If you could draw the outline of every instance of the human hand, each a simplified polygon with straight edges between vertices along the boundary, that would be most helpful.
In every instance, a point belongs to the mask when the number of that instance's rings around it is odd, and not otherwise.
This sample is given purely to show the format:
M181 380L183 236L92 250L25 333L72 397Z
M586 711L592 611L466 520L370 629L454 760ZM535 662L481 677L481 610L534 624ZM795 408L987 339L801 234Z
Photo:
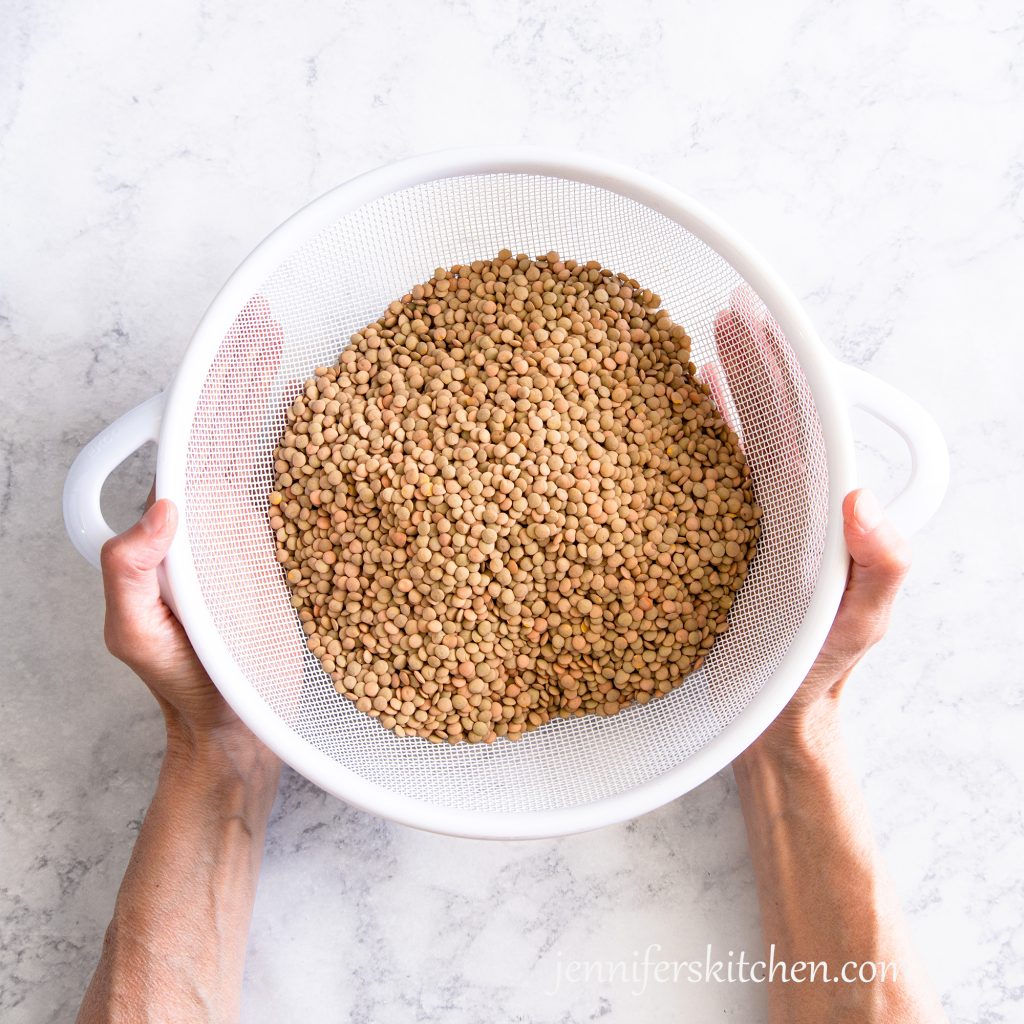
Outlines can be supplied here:
M846 589L828 637L806 678L783 712L756 742L753 749L819 751L835 737L839 696L855 665L886 633L892 604L909 567L909 545L886 520L878 500L865 489L849 493L843 502L844 533L851 560ZM717 315L715 329L721 361L701 368L722 413L728 417L730 391L736 400L732 428L742 435L754 472L763 469L786 481L789 489L803 486L804 466L799 447L792 364L787 360L780 328L745 285L733 293L730 308ZM753 439L772 437L774 442L753 453Z
M218 692L195 653L184 630L161 597L157 569L170 548L178 523L176 506L168 500L155 501L150 504L140 522L105 544L100 555L107 603L105 632L108 649L140 675L163 709L167 723L167 749L151 805L145 815L104 941L102 954L76 1020L84 1024L114 1020L238 1020L246 944L267 826L278 785L281 761L244 726Z
M138 523L103 546L101 557L106 604L105 641L110 652L134 670L146 684L162 708L170 736L194 748L212 740L236 746L265 750L229 707L202 666L184 630L160 595L157 568L167 553L177 527L178 517L175 505L165 498L150 505Z
M851 560L847 584L835 619L824 644L808 674L784 711L756 742L764 749L796 746L818 753L834 739L838 723L838 700L852 671L869 649L881 640L887 631L892 605L910 565L909 545L886 519L876 498L868 490L857 490L847 495L843 503L844 533Z
M108 649L144 679L163 709L170 736L186 739L192 747L213 739L230 747L270 753L249 731L216 689L194 651L183 628L160 595L156 569L169 550L178 522L177 508L168 499L153 503L151 494L147 510L139 523L104 546L101 556L107 605L105 632ZM256 294L239 313L226 338L228 358L216 360L211 370L212 385L205 390L203 414L212 415L228 405L235 431L205 453L207 461L200 475L207 480L222 511L205 540L209 548L206 557L227 558L229 552L237 551L240 536L252 547L263 544L273 558L273 541L263 503L254 503L251 486L256 456L250 440L254 419L262 414L256 403L237 402L241 387L273 379L280 361L284 335L265 298ZM293 684L297 695L302 680L301 647L268 655L280 678ZM298 630L288 605L275 605L270 610L277 628ZM232 584L237 589L250 585L243 579Z

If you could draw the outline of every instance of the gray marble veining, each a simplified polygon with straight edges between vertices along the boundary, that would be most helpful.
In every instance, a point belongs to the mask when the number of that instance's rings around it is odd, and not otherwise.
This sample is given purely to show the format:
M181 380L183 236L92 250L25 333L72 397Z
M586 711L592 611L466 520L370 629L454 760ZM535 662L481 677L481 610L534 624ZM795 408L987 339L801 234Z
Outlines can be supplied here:
M171 5L8 0L0 26L0 342L4 357L0 419L0 632L5 656L0 674L0 1017L13 1024L69 1020L87 979L160 760L160 717L143 687L103 650L100 580L64 538L59 499L64 472L81 445L107 422L170 381L192 328L222 281L252 246L298 206L357 172L417 151L500 140L585 148L666 177L732 221L782 272L836 352L912 393L935 413L949 438L954 474L944 510L916 540L916 564L886 640L858 673L845 702L848 733L881 843L924 955L954 1019L1000 1022L1019 1016L1024 985L1021 648L1022 546L1015 515L1024 500L1018 297L1024 261L1024 18L1011 0L948 4L790 0L760 7L661 3L554 5L533 0L316 4L187 0ZM732 775L726 771L670 807L595 834L521 845L472 843L417 833L350 809L288 772L274 814L252 932L243 1018L254 1023L286 1020L575 1022L764 1019L765 992L757 985L652 985L640 996L627 984L558 985L559 965L570 959L616 961L656 944L665 960L760 947L753 880ZM121 527L132 520L148 485L152 453L133 457L106 489L110 516ZM863 446L865 477L892 494L905 468L892 439L869 433Z

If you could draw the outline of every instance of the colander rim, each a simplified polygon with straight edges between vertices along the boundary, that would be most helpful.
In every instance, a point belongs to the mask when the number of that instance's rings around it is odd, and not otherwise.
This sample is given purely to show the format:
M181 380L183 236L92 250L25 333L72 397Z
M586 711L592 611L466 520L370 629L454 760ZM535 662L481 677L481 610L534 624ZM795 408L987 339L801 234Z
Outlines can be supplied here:
M693 233L723 257L753 288L778 322L805 375L820 421L829 480L824 548L815 587L803 619L781 663L750 703L701 749L661 775L629 790L574 807L535 811L484 811L450 808L396 793L342 766L292 730L252 688L218 632L204 600L192 557L185 518L165 561L167 583L179 617L202 663L233 710L264 743L303 776L349 804L403 824L439 833L474 838L507 839L541 838L581 832L637 817L691 790L731 763L781 712L810 668L830 628L845 585L848 556L842 531L841 501L855 480L855 460L847 401L837 379L834 361L793 293L756 250L720 218L678 189L652 176L599 157L534 147L466 147L413 157L366 172L316 198L278 227L246 257L219 291L195 329L167 395L157 453L156 493L184 508L186 453L195 408L217 349L240 310L285 257L343 215L395 191L450 177L504 173L530 174L567 179L606 189L650 207Z

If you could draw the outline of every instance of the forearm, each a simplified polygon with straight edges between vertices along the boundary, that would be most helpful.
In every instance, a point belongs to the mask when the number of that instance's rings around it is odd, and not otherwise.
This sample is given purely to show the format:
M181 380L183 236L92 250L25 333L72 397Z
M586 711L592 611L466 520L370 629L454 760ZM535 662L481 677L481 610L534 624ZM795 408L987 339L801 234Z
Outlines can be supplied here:
M117 899L114 915L105 938L101 959L83 1002L78 1022L158 1021L221 1022L236 1020L246 944L267 823L279 776L279 762L258 745L231 745L208 741L197 743L172 729L155 796L146 816Z
M871 982L782 982L780 973L769 985L770 1021L782 1023L874 1024L936 1024L946 1019L919 967L905 933L902 915L871 837L870 822L858 786L845 757L834 719L815 725L813 741L790 733L782 742L770 733L739 758L734 766L756 872L765 940L779 962L827 963L830 976L838 975L846 963L896 964L896 975Z

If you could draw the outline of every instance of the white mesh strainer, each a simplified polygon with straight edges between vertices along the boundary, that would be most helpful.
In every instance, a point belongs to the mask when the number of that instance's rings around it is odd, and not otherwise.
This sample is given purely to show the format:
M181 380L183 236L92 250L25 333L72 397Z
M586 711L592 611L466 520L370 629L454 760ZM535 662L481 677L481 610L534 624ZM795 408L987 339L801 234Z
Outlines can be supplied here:
M570 833L635 816L692 788L726 765L766 727L789 699L814 658L833 619L847 571L839 508L855 477L848 409L857 404L894 426L912 449L911 482L889 511L906 530L921 524L939 504L947 476L945 446L932 420L904 395L829 356L791 294L748 246L706 210L652 178L601 161L522 150L440 153L380 169L329 192L281 226L243 263L214 301L195 333L171 388L116 421L83 450L68 476L64 502L68 531L79 550L96 565L100 546L111 533L98 506L101 483L117 464L148 439L158 440L157 492L181 509L181 526L166 563L165 592L217 686L251 729L296 769L340 798L398 821L454 835L513 838ZM760 550L731 614L731 625L699 671L667 697L608 718L557 720L515 743L448 747L392 735L337 694L316 658L308 654L275 554L264 509L286 405L315 365L332 364L350 335L437 267L492 256L501 248L533 255L554 249L567 258L596 259L659 293L672 318L688 328L698 366L722 357L715 340L715 316L739 301L752 324L771 324L779 372L734 374L719 392L741 434L764 515ZM280 347L280 367L268 363L265 350Z

